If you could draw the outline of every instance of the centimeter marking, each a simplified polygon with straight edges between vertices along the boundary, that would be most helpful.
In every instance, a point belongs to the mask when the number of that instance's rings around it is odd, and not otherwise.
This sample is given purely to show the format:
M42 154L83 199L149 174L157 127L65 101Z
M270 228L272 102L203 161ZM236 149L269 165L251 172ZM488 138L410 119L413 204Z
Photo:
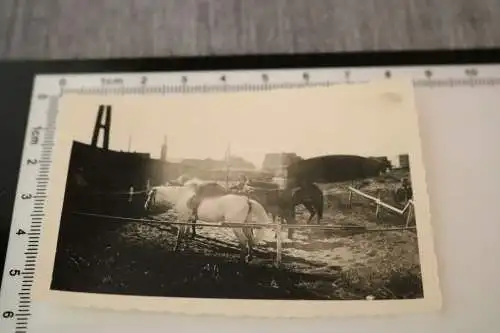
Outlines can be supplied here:
M317 86L326 86L335 84L364 82L381 78L390 79L400 77L411 77L416 87L433 88L464 86L468 87L500 85L500 66L494 65L463 66L409 67L379 68L356 68L352 69L340 68L264 70L244 70L209 72L130 73L66 75L44 75L35 78L18 187L0 297L0 332L27 333L32 309L32 288L35 281L35 274L45 210L57 113L59 97L64 94L164 94L186 92L248 91Z
M13 217L10 234L0 297L0 332L28 333L29 319L31 315L32 294L39 249L39 245L43 221L49 176L50 160L54 138L59 90L52 89L52 94L37 93L40 88L46 88L35 83L31 99L31 105L25 137L24 147Z
M436 66L432 67L414 66L352 68L324 68L245 70L187 72L128 73L71 75L57 77L63 93L90 94L102 95L113 94L123 95L136 94L200 93L216 92L247 91L324 86L345 83L357 83L380 79L411 78L416 87L436 88L443 87L468 86L467 87L500 85L500 67L495 65L464 66Z

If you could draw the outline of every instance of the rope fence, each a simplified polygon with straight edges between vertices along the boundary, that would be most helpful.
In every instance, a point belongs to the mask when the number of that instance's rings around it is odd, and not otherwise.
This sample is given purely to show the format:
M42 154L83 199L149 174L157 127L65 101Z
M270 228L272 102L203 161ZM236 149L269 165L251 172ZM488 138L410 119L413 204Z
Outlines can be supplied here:
M197 221L196 223L186 222L158 220L143 218L139 219L102 214L79 212L75 212L72 214L83 216L93 217L125 222L140 223L157 226L164 225L183 225L200 227L219 228L266 228L275 230L276 240L276 257L275 264L279 267L282 260L282 237L281 233L283 229L301 229L338 231L355 230L363 232L383 232L398 231L415 230L417 227L407 227L373 228L369 228L361 226L349 226L315 225L292 225L277 223L267 223L265 224L249 223L244 224L231 222L209 223L201 221Z
M282 244L283 242L281 233L283 230L294 229L296 230L301 229L331 231L342 231L355 230L363 233L374 232L384 232L397 231L416 230L416 226L410 227L409 224L414 213L414 201L409 199L403 209L400 209L382 201L379 193L377 197L370 195L350 186L349 187L349 207L352 207L352 197L353 193L372 201L376 203L376 210L375 214L379 219L381 206L399 215L407 214L405 227L374 228L370 228L362 226L344 225L291 224L271 223L262 224L254 223L235 223L230 221L226 221L219 223L211 223L199 220L195 223L189 222L169 221L144 218L135 218L123 217L103 214L80 212L72 212L76 215L92 217L110 220L137 223L141 223L157 227L164 225L173 226L179 226L183 225L200 227L217 228L254 228L259 229L263 228L270 229L274 229L276 241L276 257L275 262L276 266L280 266L282 259ZM88 194L95 195L106 195L110 196L117 195L124 195L128 196L128 202L131 203L135 195L142 195L150 191L149 182L147 188L144 190L135 191L132 185L128 191L104 192L96 191ZM247 189L251 192L258 190L274 191L277 189L263 189L247 185Z

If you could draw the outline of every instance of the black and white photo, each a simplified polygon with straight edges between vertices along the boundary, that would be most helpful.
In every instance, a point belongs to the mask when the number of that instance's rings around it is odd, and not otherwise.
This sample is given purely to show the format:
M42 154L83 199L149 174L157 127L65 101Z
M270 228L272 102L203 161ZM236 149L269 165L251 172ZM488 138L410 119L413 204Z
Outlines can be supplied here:
M48 202L49 211L42 252L45 272L40 279L39 296L64 300L75 305L190 313L300 317L320 315L385 313L437 309L441 302L418 123L410 82L372 83L243 92L195 92L160 95L65 95L60 100Z

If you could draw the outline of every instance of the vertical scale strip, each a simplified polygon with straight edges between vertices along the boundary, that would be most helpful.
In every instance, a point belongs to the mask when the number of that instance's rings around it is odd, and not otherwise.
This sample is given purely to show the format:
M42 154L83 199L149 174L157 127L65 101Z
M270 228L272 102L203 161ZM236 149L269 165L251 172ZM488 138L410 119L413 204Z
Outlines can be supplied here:
M41 144L41 155L39 159L39 164L38 173L36 179L36 189L33 203L30 226L28 234L28 242L26 247L21 290L19 294L18 309L16 319L16 333L21 333L28 332L28 319L31 314L31 300L32 288L35 276L35 270L38 254L42 223L47 195L47 188L49 180L49 173L51 160L51 156L54 143L55 124L57 113L58 97L50 97L49 99L46 117L46 124L42 143Z

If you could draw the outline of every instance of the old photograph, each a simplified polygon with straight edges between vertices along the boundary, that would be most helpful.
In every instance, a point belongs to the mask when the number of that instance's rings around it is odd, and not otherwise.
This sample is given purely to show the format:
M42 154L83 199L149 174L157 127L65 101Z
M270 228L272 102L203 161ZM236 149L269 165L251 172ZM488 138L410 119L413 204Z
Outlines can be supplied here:
M183 93L169 95L103 96L65 95L60 100L48 202L49 211L43 246L44 275L40 277L39 296L65 299L73 304L122 309L160 310L189 313L209 313L229 315L304 316L344 313L381 313L439 309L441 300L434 250L424 164L411 84L404 82L372 83L246 92Z

